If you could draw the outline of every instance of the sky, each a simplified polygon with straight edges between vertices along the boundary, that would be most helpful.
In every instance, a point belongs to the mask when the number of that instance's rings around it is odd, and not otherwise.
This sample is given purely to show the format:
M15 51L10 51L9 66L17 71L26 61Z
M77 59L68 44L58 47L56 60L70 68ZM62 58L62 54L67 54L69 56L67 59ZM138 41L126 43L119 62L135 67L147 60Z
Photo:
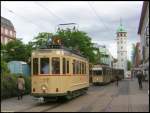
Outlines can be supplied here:
M101 45L106 45L106 46L114 58L117 58L117 50L116 35L116 31L120 24L120 19L122 23L128 34L128 59L131 59L132 45L132 44L137 42L141 40L140 39L137 33L140 19L143 1L106 1L108 2L100 1L45 1L1 1L1 16L11 20L15 28L16 32L16 37L18 38L22 38L23 43L28 43L28 42L33 40L34 37L38 35L39 32L50 32L55 33L57 28L58 24L69 23L77 23L78 27L78 29L87 33L91 38L93 43L97 43Z

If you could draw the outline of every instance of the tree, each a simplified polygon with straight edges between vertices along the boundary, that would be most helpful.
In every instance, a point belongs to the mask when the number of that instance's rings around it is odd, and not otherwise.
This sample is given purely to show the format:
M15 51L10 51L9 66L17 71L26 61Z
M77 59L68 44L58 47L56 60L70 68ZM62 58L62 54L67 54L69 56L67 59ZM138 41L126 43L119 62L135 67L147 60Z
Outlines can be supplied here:
M127 70L131 70L132 65L131 61L128 60L127 63Z
M96 63L98 58L97 58L98 56L94 53L95 49L97 52L97 48L93 47L93 42L92 44L91 39L85 32L79 31L72 31L68 29L69 30L59 30L55 36L57 36L61 38L62 42L62 43L65 47L75 49L80 51L85 56L89 59L90 62L95 63Z
M45 45L47 43L48 39L52 37L54 35L51 33L46 32L42 32L37 35L39 36L34 37L33 41L29 43L31 44L29 45L32 45L33 48L38 48Z
M8 62L14 60L22 61L26 61L26 50L25 46L21 40L19 39L14 40L16 41L11 41L6 44L5 50L6 52L5 57L5 61Z

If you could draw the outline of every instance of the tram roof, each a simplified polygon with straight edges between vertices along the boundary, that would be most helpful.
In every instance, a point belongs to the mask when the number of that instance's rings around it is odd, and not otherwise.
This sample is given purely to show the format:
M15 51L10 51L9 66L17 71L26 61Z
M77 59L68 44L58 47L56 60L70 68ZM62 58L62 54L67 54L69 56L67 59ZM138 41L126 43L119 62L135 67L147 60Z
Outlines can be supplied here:
M44 51L42 52L46 51L50 51L48 52L53 51L65 51L66 53L67 55L67 53L76 55L86 59L88 59L80 53L77 53L77 51L68 49L69 48L49 48L51 49L47 48L40 48L33 51L38 52Z

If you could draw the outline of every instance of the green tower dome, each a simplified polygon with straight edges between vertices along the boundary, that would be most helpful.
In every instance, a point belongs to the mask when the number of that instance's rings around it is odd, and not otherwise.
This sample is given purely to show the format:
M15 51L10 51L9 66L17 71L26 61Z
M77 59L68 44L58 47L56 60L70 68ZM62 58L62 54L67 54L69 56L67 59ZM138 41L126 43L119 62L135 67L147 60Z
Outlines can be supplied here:
M117 32L126 32L126 31L123 26L121 22L120 21L120 26L118 27Z
M126 31L122 25L120 25L117 30L117 32L126 32Z

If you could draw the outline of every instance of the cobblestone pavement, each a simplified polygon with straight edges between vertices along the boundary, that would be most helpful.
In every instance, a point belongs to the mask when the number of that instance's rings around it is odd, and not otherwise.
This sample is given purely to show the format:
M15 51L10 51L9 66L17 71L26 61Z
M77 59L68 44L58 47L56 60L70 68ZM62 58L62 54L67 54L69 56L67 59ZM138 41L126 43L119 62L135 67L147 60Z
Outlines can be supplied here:
M148 90L148 82L143 82L143 88L141 91L138 87L138 84L137 79L133 79L135 80L123 80L119 82L119 86L117 87L114 82L104 86L91 86L86 94L66 102L50 102L41 104L34 100L33 101L33 97L29 95L25 96L24 96L23 100L18 101L16 97L4 100L1 103L1 111L5 112L12 111L12 112L17 111L33 111L40 112L38 111L47 112L133 112L131 111L138 112L148 112L149 110L149 96L147 92Z

